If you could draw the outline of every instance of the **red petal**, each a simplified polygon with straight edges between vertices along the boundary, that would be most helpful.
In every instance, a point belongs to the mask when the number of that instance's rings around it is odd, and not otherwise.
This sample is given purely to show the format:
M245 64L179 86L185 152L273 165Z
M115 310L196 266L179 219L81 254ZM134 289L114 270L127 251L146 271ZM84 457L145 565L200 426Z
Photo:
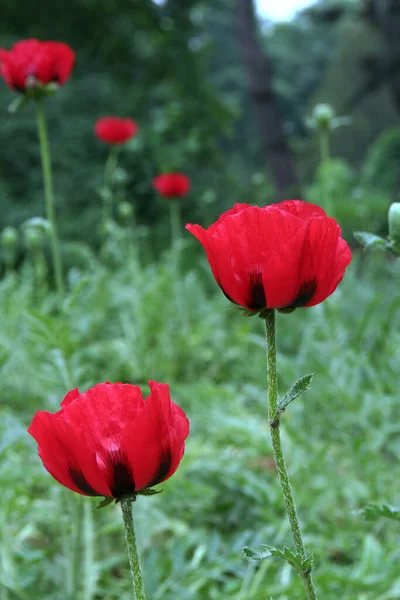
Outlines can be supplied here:
M168 385L149 381L151 392L145 403L145 409L138 414L135 421L125 428L122 445L133 467L136 490L140 490L160 482L171 476L178 466L184 451L184 442L189 432L189 423L183 411L171 402Z
M61 407L64 407L68 405L81 395L78 389L79 388L74 388L74 389L67 393L67 395L66 395L61 403Z
M58 482L70 489L83 495L100 495L111 496L110 490L101 471L98 467L94 450L87 445L82 429L70 425L63 418L63 411L53 414L46 412L37 412L28 430L38 443L39 454L46 469Z
M297 217L303 220L307 220L311 217L316 217L321 216L326 217L325 211L319 206L306 202L299 200L287 200L282 202L277 206L280 210L284 210Z

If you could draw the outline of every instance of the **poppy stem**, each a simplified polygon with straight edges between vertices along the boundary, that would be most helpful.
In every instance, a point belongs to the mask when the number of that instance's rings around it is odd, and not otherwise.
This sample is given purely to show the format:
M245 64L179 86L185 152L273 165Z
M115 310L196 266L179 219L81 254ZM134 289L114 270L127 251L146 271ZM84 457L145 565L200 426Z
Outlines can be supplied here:
M171 237L171 244L173 249L179 242L181 237L181 225L180 204L178 199L171 199L169 204L170 210Z
M320 147L320 164L323 169L322 173L323 179L324 197L325 203L324 207L328 215L332 217L333 215L333 207L332 196L330 188L330 173L325 169L329 165L330 159L330 144L329 131L321 131L319 135Z
M128 555L134 591L134 600L145 600L145 591L141 571L139 557L137 549L135 532L132 511L132 498L126 497L120 500L121 507L125 529L125 533L128 550Z
M272 441L273 453L282 490L286 508L294 540L296 551L300 556L302 560L306 559L306 554L290 482L286 464L283 453L280 435L280 414L278 406L278 394L276 360L275 312L274 308L265 311L266 331L267 353L267 375L268 397L268 416ZM308 568L302 575L302 577L308 596L309 600L318 600L312 579L311 572Z
M62 261L56 223L52 176L51 162L46 121L42 100L38 99L36 103L37 126L40 148L43 178L46 212L46 217L50 223L51 227L50 233L54 274L59 301L61 307L64 297L64 285Z
M106 222L113 219L113 212L114 208L113 203L113 176L118 163L119 151L120 149L118 145L111 146L111 148L106 162L104 174L104 222Z

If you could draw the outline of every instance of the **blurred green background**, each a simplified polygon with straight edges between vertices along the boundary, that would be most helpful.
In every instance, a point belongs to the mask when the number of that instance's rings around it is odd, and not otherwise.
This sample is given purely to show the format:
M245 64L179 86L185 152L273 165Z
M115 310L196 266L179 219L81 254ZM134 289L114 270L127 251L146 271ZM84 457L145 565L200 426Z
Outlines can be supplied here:
M199 245L186 234L171 248L167 202L154 194L150 180L162 170L182 170L192 178L192 191L180 204L183 220L208 225L237 201L262 205L295 195L324 207L339 221L355 257L338 291L322 305L278 317L278 365L281 393L302 374L316 372L311 391L294 402L284 419L284 446L308 550L316 556L315 584L323 600L400 600L400 527L383 519L370 523L356 512L370 501L399 505L399 394L400 326L399 263L383 254L363 254L352 236L355 229L387 235L387 207L399 198L400 128L399 63L400 17L396 3L367 0L320 0L286 22L253 21L250 0L166 0L158 5L150 0L73 0L66 2L17 3L1 0L0 47L9 48L16 40L31 37L64 41L73 47L78 57L71 80L46 105L53 162L57 210L68 292L63 316L57 315L48 243L39 249L26 238L22 222L44 214L40 160L33 106L11 115L6 110L14 95L0 84L0 228L16 226L18 239L10 254L3 244L0 289L0 600L127 600L132 597L120 515L116 506L92 514L97 502L65 491L45 473L26 429L36 409L56 410L67 389L78 386L83 390L99 381L127 381L144 385L149 378L170 383L172 396L190 416L192 431L180 469L158 497L140 498L134 507L148 595L152 600L299 600L305 597L301 582L288 566L275 561L249 562L241 552L242 545L292 545L271 453L266 418L265 361L262 323L233 311L215 284ZM101 191L108 149L93 134L94 120L109 113L137 120L141 132L123 149L114 181L115 203L130 202L135 220L117 217L103 236ZM316 119L315 106L329 103L335 116L329 128Z

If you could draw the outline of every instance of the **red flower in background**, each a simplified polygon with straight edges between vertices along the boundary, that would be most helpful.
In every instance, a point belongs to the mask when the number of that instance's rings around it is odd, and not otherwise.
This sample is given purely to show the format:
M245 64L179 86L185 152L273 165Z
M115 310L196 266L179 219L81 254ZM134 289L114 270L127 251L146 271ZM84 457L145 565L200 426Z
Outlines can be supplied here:
M60 410L54 414L40 411L36 413L28 430L38 443L39 456L48 472L62 485L83 495L119 498L124 495L138 492L168 479L176 470L184 453L184 443L189 431L189 423L184 412L170 400L169 385L149 381L151 393L145 402L139 386L117 383L100 383L82 394L76 389L69 392L62 402Z
M75 60L75 53L69 46L61 42L43 41L35 39L28 39L16 43L10 50L0 49L0 74L5 80L9 88L21 92L25 91L31 78L33 83L38 82L44 85L54 82L60 85L64 84L70 76Z
M97 120L95 124L95 135L101 140L109 144L120 144L124 143L136 135L138 131L138 127L135 121L128 119L123 119L111 116L112 117L104 117Z
M176 172L174 173L166 173L158 176L153 179L153 186L160 195L166 198L177 198L185 196L188 192L190 188L190 179L186 175Z
M244 204L236 204L232 209L221 215L217 221L206 230L198 225L187 224L186 228L202 243L216 281L230 301L251 311L259 311L267 308L290 309L313 306L321 302L334 292L351 260L351 252L346 242L340 237L341 229L335 220L327 216L322 208L299 200L290 200L261 208Z

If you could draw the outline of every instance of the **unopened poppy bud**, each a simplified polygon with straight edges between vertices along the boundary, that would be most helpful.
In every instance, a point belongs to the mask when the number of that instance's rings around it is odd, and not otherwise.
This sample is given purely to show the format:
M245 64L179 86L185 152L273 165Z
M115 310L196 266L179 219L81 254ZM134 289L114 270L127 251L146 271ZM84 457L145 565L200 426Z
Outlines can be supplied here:
M265 184L266 183L266 179L264 174L260 172L255 172L252 176L252 178L251 179L254 186L261 186Z
M18 231L13 227L9 226L4 228L1 234L1 244L3 248L8 249L15 249L18 239Z
M332 127L333 122L335 115L333 108L328 104L319 104L315 106L312 117L313 122L316 129L324 131L329 131Z
M119 216L123 219L129 219L133 214L133 207L129 202L123 201L125 202L121 202L118 206L118 212Z
M126 170L122 168L117 168L114 170L113 177L113 182L117 185L123 186L124 185L128 182L129 178L128 174Z
M43 231L36 227L27 227L24 231L24 242L27 248L31 251L35 251L39 249L43 246L44 238Z
M389 221L389 236L392 243L394 247L400 249L400 203L398 202L392 204L389 209L388 219Z

